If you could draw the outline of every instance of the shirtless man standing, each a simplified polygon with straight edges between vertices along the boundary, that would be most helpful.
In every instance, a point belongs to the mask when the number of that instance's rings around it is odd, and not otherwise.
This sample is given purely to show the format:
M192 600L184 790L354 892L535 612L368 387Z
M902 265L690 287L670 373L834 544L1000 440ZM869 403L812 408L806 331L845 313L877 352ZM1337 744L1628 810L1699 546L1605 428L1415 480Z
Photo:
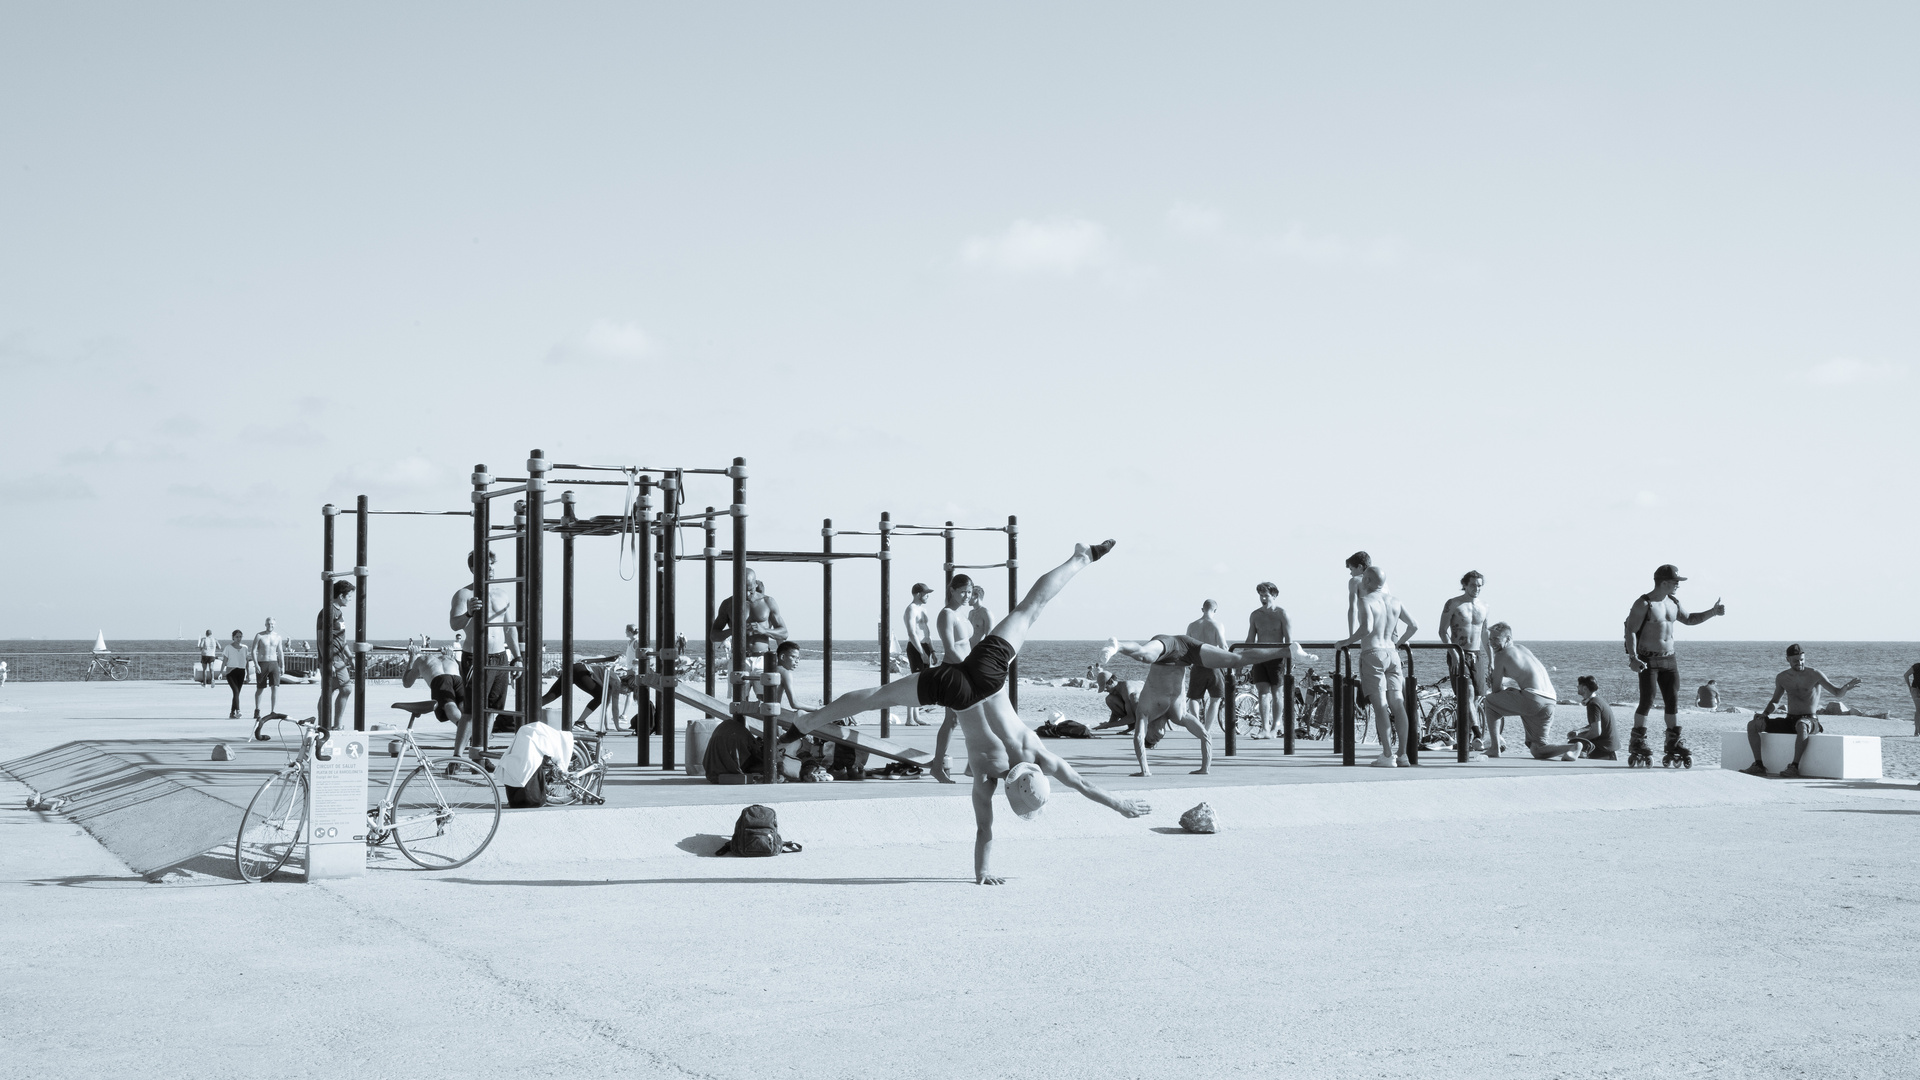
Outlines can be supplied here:
M910 674L918 674L939 665L938 654L933 647L931 618L928 612L927 600L932 590L924 582L913 585L913 599L902 614L906 632L905 649ZM907 710L904 724L909 726L926 724L915 705Z
M1204 727L1219 719L1225 687L1225 675L1220 669L1195 666L1188 673L1187 698L1200 712L1199 720ZM1200 617L1189 624L1186 630L1187 637L1225 650L1224 629L1216 614L1218 605L1210 598L1203 601Z
M1461 578L1462 594L1446 601L1440 618L1439 635L1442 642L1458 646L1465 653L1467 695L1459 695L1470 702L1477 702L1488 693L1486 675L1488 667L1486 630L1489 616L1479 597L1484 585L1484 575L1471 570ZM1459 680L1463 674L1458 668L1459 662L1453 652L1449 650L1448 661L1451 676ZM1501 730L1489 734L1496 754L1500 747ZM1479 728L1479 718L1469 703L1469 721L1473 728Z
M1210 773L1211 735L1203 722L1185 714L1181 693L1182 668L1191 667L1193 677L1204 678L1212 671L1224 668L1239 669L1277 660L1291 653L1296 659L1308 662L1317 659L1292 645L1231 651L1186 635L1158 635L1145 642L1122 642L1112 638L1100 657L1103 666L1116 652L1150 666L1147 677L1134 701L1133 742L1140 769L1134 776L1152 775L1145 756L1148 740L1156 741L1167 725L1177 722L1201 741L1201 768L1193 771L1197 776Z
M281 680L285 640L276 632L274 619L270 616L265 620L264 629L253 637L250 648L251 656L256 668L257 677L253 719L261 722L260 699L262 693L269 694L268 717L277 717L277 688ZM260 724L256 723L256 737L260 736Z
M765 592L765 588L754 571L746 570L746 611L745 634L747 655L761 657L763 673L772 674L777 670L777 649L779 644L788 639L789 633L776 601ZM729 597L719 607L712 629L715 640L727 639L731 636L734 598ZM777 696L777 689L763 688L762 695L769 699Z
M972 801L976 820L975 869L977 885L1000 885L1005 879L991 875L993 796L1004 778L1009 804L1018 816L1029 819L1043 808L1050 794L1049 776L1092 800L1131 819L1151 813L1150 803L1138 798L1119 799L1081 777L1072 766L1050 752L1016 714L1003 685L981 702L958 710L959 725L965 738L970 772L973 778ZM944 727L936 743L933 765L935 777L943 782L953 782L946 770L947 732ZM988 640L988 648L1007 622L1003 619ZM1032 592L1016 612L1034 599ZM1083 545L1074 558L1085 558ZM1053 585L1055 593L1064 580Z
M969 613L968 617L970 628L969 645L977 647L979 643L991 629L994 622L989 611L984 604L986 589L976 583L972 587L969 602Z
M967 574L955 574L949 582L947 599L935 619L939 637L943 665L959 665L973 652L979 637L974 627L972 603L976 588ZM942 722L936 737L937 743L949 737L957 721L957 711L949 706L944 711Z
M1800 777L1799 763L1812 735L1822 730L1816 716L1822 689L1842 697L1862 681L1856 677L1843 686L1835 686L1819 670L1804 666L1805 655L1802 646L1796 643L1786 649L1789 668L1777 674L1774 692L1761 713L1754 715L1747 728L1754 763L1741 771L1751 775L1766 776L1762 757L1762 732L1796 734L1793 761L1779 774L1784 778ZM1787 700L1787 714L1783 720L1776 720L1771 713L1784 695Z
M466 745L469 725L461 707L464 694L464 681L460 674L462 663L457 643L448 642L433 650L424 649L422 644L409 638L408 663L402 677L403 687L410 687L422 679L426 679L431 698L436 705L434 714L438 719L456 725L452 756L459 757Z
M1284 720L1284 708L1278 692L1283 685L1282 664L1277 660L1255 664L1249 675L1257 694L1259 713L1258 727L1248 734L1250 738L1262 739L1276 737ZM1286 611L1277 604L1277 586L1270 582L1263 582L1256 586L1260 606L1251 612L1246 642L1283 645L1291 642L1290 624Z
M1725 613L1723 602L1704 612L1688 613L1675 597L1683 578L1672 564L1664 564L1654 571L1654 589L1636 599L1625 622L1625 649L1630 667L1638 674L1640 697L1629 746L1629 765L1651 765L1651 753L1646 741L1646 725L1657 685L1662 702L1667 731L1663 765L1682 763L1690 767L1691 751L1683 745L1677 718L1678 673L1673 634L1676 623L1693 626Z
M1545 740L1557 695L1545 667L1530 650L1513 642L1511 626L1501 621L1486 631L1494 654L1488 680L1496 689L1482 700L1481 706L1490 723L1511 715L1521 716L1525 730L1525 744L1536 759L1573 761L1579 758L1580 744L1550 744ZM1489 757L1498 757L1498 741L1490 738L1487 753ZM1504 687L1507 680L1513 680L1513 688Z
M1373 709L1382 753L1371 765L1388 768L1411 765L1405 751L1408 735L1408 716L1402 694L1398 650L1417 633L1417 626L1400 602L1387 590L1382 570L1369 564L1361 571L1356 628L1339 646L1360 645L1359 682ZM1396 759L1393 738L1398 733L1401 749ZM1396 637L1396 631L1403 622L1406 630Z
M460 675L464 686L472 686L478 664L495 669L484 673L485 708L497 710L505 708L509 661L519 662L520 649L515 628L489 625L483 627L473 624L474 616L479 615L484 624L510 621L512 591L505 585L490 585L485 614L470 582L453 593L449 617L449 628L463 633ZM486 731L475 728L472 741L476 746L486 742ZM483 661L475 663L475 643L483 639L484 645ZM496 553L488 551L489 568L497 561ZM466 561L471 572L475 563L470 552ZM472 718L474 724L485 724L485 717Z
M1362 581L1363 572L1372 565L1370 554L1363 550L1356 552L1347 559L1345 565L1350 577L1347 586L1348 594L1347 621L1350 636L1359 629L1361 598L1365 590ZM1350 683L1348 692L1353 695L1356 711L1367 707L1370 701L1364 681L1357 684Z
M330 604L316 618L316 649L328 666L327 692L320 698L317 716L321 725L336 730L342 729L346 709L355 690L353 653L346 636L347 614L345 605L355 588L351 581L339 580L332 583Z
M1042 575L1024 599L1003 617L960 664L948 664L886 685L848 692L821 709L804 716L810 729L871 710L912 705L939 705L961 711L984 701L1005 686L1009 668L1035 619L1074 576L1110 551L1115 541L1109 540L1093 547L1080 544L1066 562Z

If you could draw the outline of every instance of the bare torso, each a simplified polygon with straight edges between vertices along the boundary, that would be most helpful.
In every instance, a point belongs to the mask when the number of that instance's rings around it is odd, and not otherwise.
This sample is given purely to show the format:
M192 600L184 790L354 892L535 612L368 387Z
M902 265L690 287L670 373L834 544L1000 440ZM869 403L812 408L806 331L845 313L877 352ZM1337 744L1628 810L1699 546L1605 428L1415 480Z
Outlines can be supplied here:
M919 646L930 656L935 653L931 622L927 606L924 602L913 602L908 605L904 618L909 643Z
M957 718L965 739L969 764L976 778L1002 778L1016 763L1037 762L1045 750L1038 738L1018 717L1004 688L981 703L958 713Z
M1524 646L1510 642L1506 648L1495 653L1491 681L1497 689L1503 679L1511 679L1517 688L1531 692L1550 701L1557 700L1557 693L1543 664Z
M990 631L993 625L993 621L990 614L982 605L975 604L970 606L968 619L970 628L969 643L969 649L977 645Z
M1197 640L1222 648L1226 646L1224 628L1217 620L1209 616L1204 616L1190 623L1186 629L1186 635Z
M1253 610L1250 616L1250 628L1254 643L1282 644L1288 641L1290 629L1285 611L1277 605L1268 606L1264 605Z
M1807 666L1796 670L1790 668L1779 673L1776 678L1776 693L1784 693L1787 711L1791 715L1811 715L1818 711L1823 684L1830 682L1817 670Z
M1477 599L1463 595L1449 602L1443 627L1449 643L1459 646L1470 652L1482 652L1487 646L1486 631L1488 623L1486 609Z
M1362 593L1358 598L1357 614L1363 635L1359 643L1362 649L1369 652L1383 651L1391 653L1396 650L1396 632L1400 623L1400 605L1397 599L1383 589L1370 593Z
M1641 653L1657 656L1673 655L1674 648L1674 626L1683 613L1676 599L1669 597L1661 600L1647 600L1646 605L1646 616L1636 633L1636 646Z

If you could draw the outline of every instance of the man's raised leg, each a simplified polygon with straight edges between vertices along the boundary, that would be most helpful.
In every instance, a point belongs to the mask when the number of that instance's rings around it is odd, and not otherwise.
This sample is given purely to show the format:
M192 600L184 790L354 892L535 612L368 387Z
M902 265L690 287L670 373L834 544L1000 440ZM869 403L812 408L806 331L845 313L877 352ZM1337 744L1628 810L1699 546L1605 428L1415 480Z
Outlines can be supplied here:
M990 633L1006 641L1017 651L1023 644L1030 626L1048 604L1078 572L1110 551L1116 542L1110 539L1090 548L1083 544L1077 544L1073 556L1057 567L1043 575L1015 607L993 627Z
M838 697L821 708L802 715L803 729L811 731L857 714L892 707L919 706L918 682L922 675L915 673L902 680L881 686L851 691Z

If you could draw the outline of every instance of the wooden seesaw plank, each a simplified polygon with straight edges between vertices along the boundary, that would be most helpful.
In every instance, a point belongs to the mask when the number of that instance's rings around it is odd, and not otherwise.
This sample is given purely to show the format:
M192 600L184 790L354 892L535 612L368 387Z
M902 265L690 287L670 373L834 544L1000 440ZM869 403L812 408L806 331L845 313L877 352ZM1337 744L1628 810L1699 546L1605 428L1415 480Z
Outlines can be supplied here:
M885 758L922 766L929 765L933 759L932 753L871 735L850 726L830 724L817 729L804 728L794 717L787 720L809 734L825 738ZM677 698L716 719L728 719L732 714L728 703L687 686L677 684L673 690ZM764 719L757 717L743 717L749 721Z

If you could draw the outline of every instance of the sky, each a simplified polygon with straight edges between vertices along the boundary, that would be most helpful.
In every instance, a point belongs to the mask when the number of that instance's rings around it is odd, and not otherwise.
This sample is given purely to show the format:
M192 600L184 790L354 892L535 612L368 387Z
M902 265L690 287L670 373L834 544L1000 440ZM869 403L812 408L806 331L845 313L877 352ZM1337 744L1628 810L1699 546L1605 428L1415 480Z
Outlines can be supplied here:
M0 539L0 637L162 637L313 624L323 504L463 510L474 463L509 476L535 447L567 463L747 468L751 547L816 549L822 521L999 524L1019 515L1023 587L1080 541L1121 541L1049 609L1036 637L1087 638L1178 632L1212 597L1234 631L1270 579L1303 638L1344 634L1345 556L1367 549L1428 635L1464 571L1484 573L1488 608L1522 639L1611 639L1659 563L1682 568L1684 601L1728 614L1682 634L1699 639L1915 640L1912 563L1920 165L1920 8L1887 4L591 4L84 5L17 2L0 7ZM372 636L443 633L471 536L456 519L378 518L370 541ZM633 611L615 543L581 541L580 636L614 637ZM837 638L875 637L877 571L867 560L836 572ZM800 638L819 637L819 570L778 564L763 572ZM910 584L939 578L939 543L919 539L894 564L896 614ZM1004 559L1004 536L963 539L961 562ZM586 512L619 512L619 491L581 493ZM698 625L698 576L683 585L682 627ZM711 480L690 490L696 508L730 498ZM1004 574L987 571L990 610L1006 610Z

